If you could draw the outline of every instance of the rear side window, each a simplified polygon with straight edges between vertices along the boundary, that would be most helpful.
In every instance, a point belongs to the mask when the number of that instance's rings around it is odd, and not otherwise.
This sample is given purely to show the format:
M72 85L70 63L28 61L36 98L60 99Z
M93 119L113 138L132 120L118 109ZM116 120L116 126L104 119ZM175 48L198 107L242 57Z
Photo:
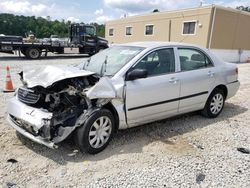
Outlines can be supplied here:
M181 67L181 71L197 70L198 69L209 67L213 66L213 65L210 59L203 53L195 49L190 49L180 48L179 50L178 48L180 61Z
M175 72L175 59L174 52L172 48L168 48L170 49L165 49L157 50L151 53L142 59L133 69L146 69L148 72L148 76L153 76L170 73Z

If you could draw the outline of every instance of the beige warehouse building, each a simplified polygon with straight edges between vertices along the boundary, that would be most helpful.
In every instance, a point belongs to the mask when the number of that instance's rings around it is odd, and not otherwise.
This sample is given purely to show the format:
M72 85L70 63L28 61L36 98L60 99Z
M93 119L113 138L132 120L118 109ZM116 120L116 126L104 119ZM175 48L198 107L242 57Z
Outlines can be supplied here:
M148 14L123 18L116 20L110 21L106 23L106 39L111 43L124 43L140 41L168 41L190 43L196 44L210 49L216 54L226 61L235 62L239 61L244 62L250 55L250 13L231 8L227 8L220 6L208 6L175 11L173 11L152 13Z

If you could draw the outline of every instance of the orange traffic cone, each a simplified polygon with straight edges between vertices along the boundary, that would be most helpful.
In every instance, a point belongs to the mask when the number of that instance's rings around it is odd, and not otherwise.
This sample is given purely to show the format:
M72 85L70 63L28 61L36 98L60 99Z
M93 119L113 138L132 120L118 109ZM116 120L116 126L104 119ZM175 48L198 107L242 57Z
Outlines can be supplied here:
M7 73L6 78L5 88L4 88L3 92L12 92L16 91L14 90L10 74L10 69L8 65L6 68Z

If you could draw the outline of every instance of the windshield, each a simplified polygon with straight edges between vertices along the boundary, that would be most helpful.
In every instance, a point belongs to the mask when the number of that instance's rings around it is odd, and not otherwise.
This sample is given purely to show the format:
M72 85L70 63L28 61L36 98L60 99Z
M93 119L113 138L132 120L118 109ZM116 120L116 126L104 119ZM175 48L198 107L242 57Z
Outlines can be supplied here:
M85 33L92 36L96 35L95 28L90 26L86 26L85 29Z
M133 58L143 50L145 48L140 47L128 46L114 46L102 51L91 57L88 61L84 63L83 68L83 69L91 71L96 73L102 76L112 76L116 73L126 64Z

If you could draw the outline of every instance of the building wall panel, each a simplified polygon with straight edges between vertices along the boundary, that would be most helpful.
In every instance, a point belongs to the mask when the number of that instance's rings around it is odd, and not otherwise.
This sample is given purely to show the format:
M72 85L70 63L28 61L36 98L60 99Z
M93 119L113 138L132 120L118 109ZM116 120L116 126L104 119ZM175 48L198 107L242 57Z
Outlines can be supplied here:
M249 13L245 13L241 11L232 9L230 12L229 10L222 8L216 8L216 11L215 20L212 39L211 48L218 49L237 49L250 50L250 15Z
M192 43L200 45L206 47L209 30L211 13L212 7L200 8L187 10L166 12L154 13L138 16L124 18L117 20L111 21L106 23L106 39L111 43L123 43L141 41L170 41L181 42ZM196 27L196 31L195 35L182 35L184 21L197 21ZM150 36L145 36L145 25L150 24L154 25L154 34ZM126 36L125 34L127 25L133 27L132 36ZM109 36L108 32L110 28L114 28L114 36Z

